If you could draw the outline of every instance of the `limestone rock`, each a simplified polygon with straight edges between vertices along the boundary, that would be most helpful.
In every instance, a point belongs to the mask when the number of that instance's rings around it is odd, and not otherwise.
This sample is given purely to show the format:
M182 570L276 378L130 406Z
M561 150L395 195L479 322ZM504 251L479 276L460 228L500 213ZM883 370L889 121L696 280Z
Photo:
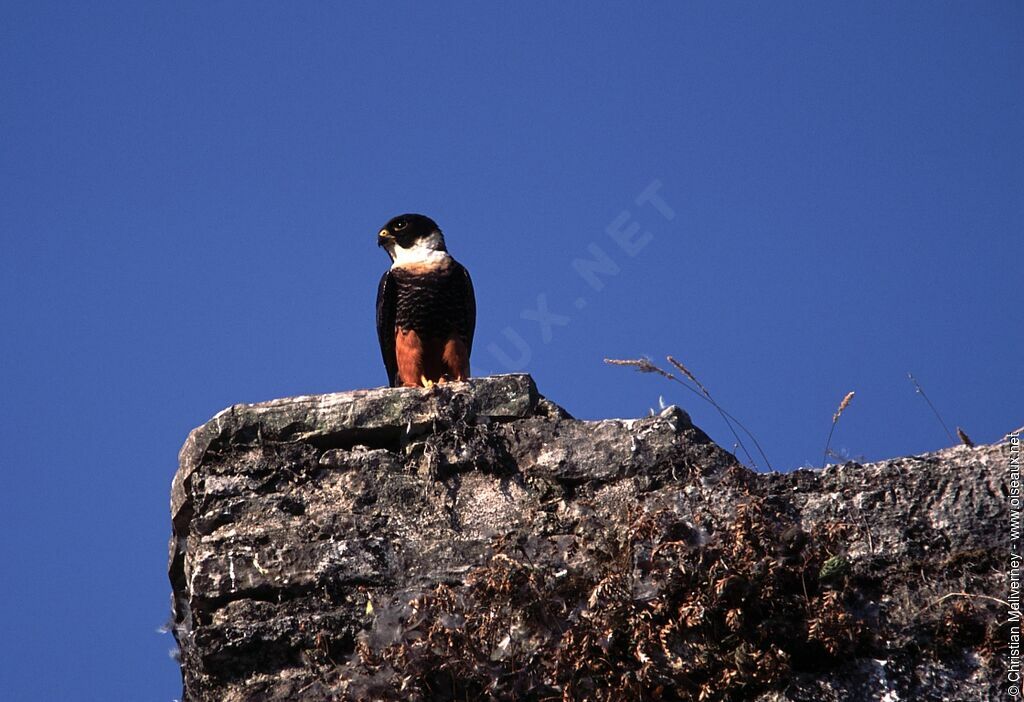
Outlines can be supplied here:
M182 449L171 497L170 579L186 701L229 700L698 699L827 700L996 699L1005 637L998 605L985 597L1003 598L1006 444L952 448L929 455L785 474L753 474L712 441L678 407L638 420L578 421L541 396L528 375L485 377L428 390L386 388L233 406L191 433Z

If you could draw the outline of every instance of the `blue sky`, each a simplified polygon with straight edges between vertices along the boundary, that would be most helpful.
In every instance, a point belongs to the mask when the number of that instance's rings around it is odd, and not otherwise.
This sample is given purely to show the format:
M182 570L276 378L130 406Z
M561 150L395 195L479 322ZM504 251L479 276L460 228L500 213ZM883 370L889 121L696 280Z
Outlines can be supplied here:
M866 2L533 4L133 3L0 3L0 360L4 582L0 667L7 700L173 700L181 691L170 637L156 631L167 615L168 488L186 432L229 404L380 385L385 379L373 328L373 296L387 259L373 239L380 224L401 211L422 211L441 223L453 253L474 275L480 311L473 365L481 372L530 371L543 392L581 418L641 416L663 399L682 404L715 439L731 448L731 436L713 410L665 380L603 365L601 358L675 354L755 433L776 469L819 463L834 408L849 389L858 392L832 439L834 448L869 460L936 449L950 441L905 376L913 371L947 422L986 442L1021 424L1024 161L1024 4L1011 2ZM577 262L602 256L605 273L588 280Z

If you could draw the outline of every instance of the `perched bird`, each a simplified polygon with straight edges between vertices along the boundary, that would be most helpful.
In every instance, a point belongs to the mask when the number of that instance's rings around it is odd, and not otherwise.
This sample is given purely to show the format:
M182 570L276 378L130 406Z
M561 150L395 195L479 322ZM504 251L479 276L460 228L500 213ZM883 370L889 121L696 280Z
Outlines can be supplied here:
M392 261L391 267L381 278L377 292L376 320L379 342L391 387L429 387L436 383L465 380L470 375L470 362L476 314L473 286L468 271L448 254L442 232L433 220L421 214L405 214L392 218L378 233L378 245L386 250Z

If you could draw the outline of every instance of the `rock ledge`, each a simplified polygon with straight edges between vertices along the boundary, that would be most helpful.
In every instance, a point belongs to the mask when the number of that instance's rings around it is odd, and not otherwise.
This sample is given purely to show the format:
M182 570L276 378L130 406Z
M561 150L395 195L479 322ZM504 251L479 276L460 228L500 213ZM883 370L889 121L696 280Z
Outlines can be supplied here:
M189 434L171 493L170 579L186 701L546 699L968 700L998 699L1006 641L1005 614L990 598L1002 598L1008 444L952 448L927 455L783 474L756 474L742 467L675 407L643 420L578 421L541 396L528 375L483 377L430 390L385 388L232 406Z

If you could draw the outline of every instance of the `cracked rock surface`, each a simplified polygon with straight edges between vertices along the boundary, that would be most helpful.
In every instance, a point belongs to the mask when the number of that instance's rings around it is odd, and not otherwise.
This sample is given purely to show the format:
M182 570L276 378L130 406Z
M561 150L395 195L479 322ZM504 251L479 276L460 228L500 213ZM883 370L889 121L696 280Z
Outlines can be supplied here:
M429 390L385 388L232 406L189 434L171 490L170 579L186 701L555 699L628 700L997 700L1006 642L1005 611L1004 553L1009 444L951 448L928 455L784 474L751 473L711 440L678 407L638 420L578 421L541 396L528 375L482 377Z

